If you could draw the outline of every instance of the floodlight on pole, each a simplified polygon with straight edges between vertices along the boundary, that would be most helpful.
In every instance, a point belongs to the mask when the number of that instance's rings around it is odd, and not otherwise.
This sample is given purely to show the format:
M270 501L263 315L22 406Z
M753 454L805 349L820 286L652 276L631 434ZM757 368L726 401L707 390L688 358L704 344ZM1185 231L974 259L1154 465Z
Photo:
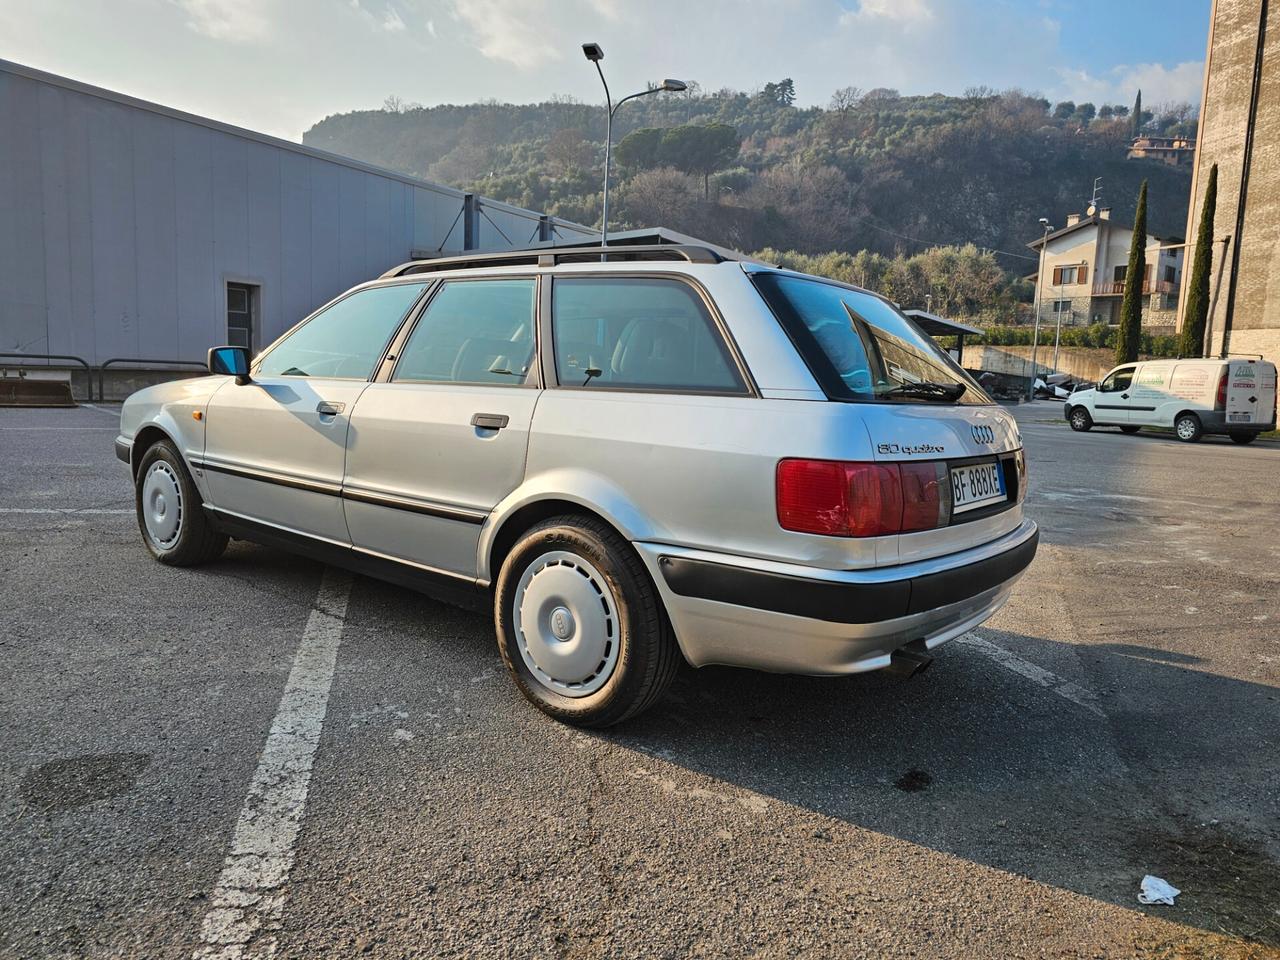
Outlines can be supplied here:
M687 83L676 79L664 79L661 84L627 96L614 104L600 64L604 57L604 50L598 43L591 42L582 44L583 55L595 65L605 91L607 115L601 230L601 247L607 245L609 186L611 157L612 121L617 109L628 100L661 92L681 92L687 90Z

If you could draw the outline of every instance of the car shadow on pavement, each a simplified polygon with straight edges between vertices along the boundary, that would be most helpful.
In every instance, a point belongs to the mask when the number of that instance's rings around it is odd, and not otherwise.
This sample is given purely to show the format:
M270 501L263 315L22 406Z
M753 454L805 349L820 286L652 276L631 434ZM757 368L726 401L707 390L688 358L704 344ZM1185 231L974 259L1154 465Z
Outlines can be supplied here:
M1274 856L1274 825L1266 819L1278 777L1264 747L1239 740L1240 716L1276 713L1276 689L1185 668L1198 658L1127 644L1067 648L1055 641L1004 633L1000 641L1035 663L1051 663L1066 654L1122 659L1123 689L1100 691L1105 718L957 644L942 648L931 670L907 682L881 673L835 679L780 676L727 668L708 668L683 674L665 704L601 737L744 789L871 830L1133 909L1140 880L1148 872L1164 877L1184 892L1175 908L1141 908L1167 919L1280 947L1280 863ZM1228 812L1261 811L1252 828L1229 827L1201 784L1245 798ZM1198 713L1194 726L1183 721L1188 709Z

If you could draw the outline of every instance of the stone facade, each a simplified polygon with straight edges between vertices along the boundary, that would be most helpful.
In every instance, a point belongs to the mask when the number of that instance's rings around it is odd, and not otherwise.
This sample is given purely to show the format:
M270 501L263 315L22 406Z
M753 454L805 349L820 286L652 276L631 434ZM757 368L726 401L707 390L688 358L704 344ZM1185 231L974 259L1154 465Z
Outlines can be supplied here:
M1215 0L1212 10L1196 161L1186 237L1195 240L1211 164L1218 163L1218 193L1214 229L1215 241L1211 292L1219 290L1210 321L1210 352L1255 353L1280 364L1280 3L1269 2L1261 63L1251 157L1248 161L1243 221L1239 237L1235 236L1246 161L1245 155L1262 8L1262 0ZM1189 279L1190 270L1184 273L1183 304ZM1231 237L1224 257L1222 238ZM1232 291L1233 262L1238 266Z

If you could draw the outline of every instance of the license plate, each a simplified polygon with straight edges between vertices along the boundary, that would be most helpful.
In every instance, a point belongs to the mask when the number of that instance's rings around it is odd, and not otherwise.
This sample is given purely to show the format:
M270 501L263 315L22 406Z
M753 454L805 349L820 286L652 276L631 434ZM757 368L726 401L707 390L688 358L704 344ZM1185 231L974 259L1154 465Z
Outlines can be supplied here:
M951 468L951 483L953 498L953 513L958 513L1001 502L1007 498L1003 473L999 462L987 462Z
M1228 422L1250 422L1252 418L1251 412L1245 411L1247 412L1229 413L1228 416Z

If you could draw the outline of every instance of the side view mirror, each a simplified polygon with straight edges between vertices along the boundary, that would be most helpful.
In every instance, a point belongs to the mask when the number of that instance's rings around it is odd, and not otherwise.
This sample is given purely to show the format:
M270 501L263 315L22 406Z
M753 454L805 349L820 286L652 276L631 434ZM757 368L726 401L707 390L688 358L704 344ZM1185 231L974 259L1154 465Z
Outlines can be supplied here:
M235 376L236 383L242 385L249 382L249 354L246 348L238 346L221 346L212 348L208 352L207 364L210 373L217 375Z

